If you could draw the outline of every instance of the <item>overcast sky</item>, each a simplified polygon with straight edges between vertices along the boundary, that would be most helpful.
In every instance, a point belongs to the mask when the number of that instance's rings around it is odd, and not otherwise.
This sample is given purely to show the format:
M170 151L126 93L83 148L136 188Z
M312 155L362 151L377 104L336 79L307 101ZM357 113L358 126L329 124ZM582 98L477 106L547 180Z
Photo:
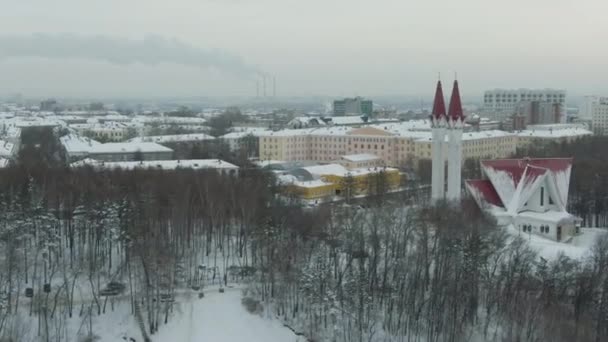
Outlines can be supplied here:
M600 93L608 96L608 1L604 0L330 0L129 0L84 1L80 0L0 0L0 93L22 92L27 95L48 96L128 96L255 95L255 76L261 71L276 76L279 95L328 95L332 96L400 94L431 95L439 71L444 81L450 83L456 70L464 95L479 96L484 89L499 87L548 87L565 88L572 94Z

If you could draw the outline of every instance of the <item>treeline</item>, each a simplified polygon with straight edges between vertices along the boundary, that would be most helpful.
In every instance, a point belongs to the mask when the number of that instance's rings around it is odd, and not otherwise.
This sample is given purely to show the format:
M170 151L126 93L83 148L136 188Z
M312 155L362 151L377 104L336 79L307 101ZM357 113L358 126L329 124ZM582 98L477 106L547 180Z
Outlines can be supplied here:
M479 212L474 203L467 201L460 207L441 206L433 208L404 209L399 203L392 206L385 202L383 206L363 211L348 208L335 213L325 228L316 235L301 237L283 223L273 221L269 223L265 250L266 271L254 289L270 310L295 330L303 333L315 341L602 341L608 340L608 241L605 237L596 243L587 260L574 260L562 255L555 260L544 260L531 251L523 239L514 238L495 226L493 221Z

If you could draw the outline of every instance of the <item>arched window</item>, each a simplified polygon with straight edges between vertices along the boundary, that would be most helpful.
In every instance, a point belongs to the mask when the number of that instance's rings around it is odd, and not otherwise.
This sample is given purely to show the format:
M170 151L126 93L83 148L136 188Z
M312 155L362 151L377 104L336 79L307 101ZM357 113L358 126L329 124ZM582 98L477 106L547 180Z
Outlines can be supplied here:
M546 226L545 231L547 233L549 233L550 229L550 227L548 226Z

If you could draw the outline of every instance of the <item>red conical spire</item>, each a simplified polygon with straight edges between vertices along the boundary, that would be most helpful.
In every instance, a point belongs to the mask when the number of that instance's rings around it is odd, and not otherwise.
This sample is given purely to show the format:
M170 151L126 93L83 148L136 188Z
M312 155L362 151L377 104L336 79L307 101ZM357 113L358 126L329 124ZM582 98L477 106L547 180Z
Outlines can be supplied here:
M443 93L441 81L439 80L437 84L432 113L432 117L436 119L439 119L446 116L446 110Z
M457 120L464 120L464 117L462 107L461 100L459 92L458 82L459 81L455 80L449 106L448 117L452 120L456 121Z

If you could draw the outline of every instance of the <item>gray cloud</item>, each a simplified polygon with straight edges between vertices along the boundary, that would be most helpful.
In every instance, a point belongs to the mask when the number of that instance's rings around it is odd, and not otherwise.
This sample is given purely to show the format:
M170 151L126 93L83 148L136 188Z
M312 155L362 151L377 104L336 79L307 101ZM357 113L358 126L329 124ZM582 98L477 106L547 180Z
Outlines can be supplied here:
M206 69L217 69L221 71L231 73L239 77L250 78L263 73L257 68L248 64L240 57L218 49L204 49L193 46L175 39L170 39L156 35L149 35L140 40L134 40L97 35L87 36L67 33L59 34L52 34L36 33L29 35L0 35L0 59L7 58L32 57L54 59L79 59L105 61L113 64L124 65L140 63L146 65L156 65L162 63L169 63Z

